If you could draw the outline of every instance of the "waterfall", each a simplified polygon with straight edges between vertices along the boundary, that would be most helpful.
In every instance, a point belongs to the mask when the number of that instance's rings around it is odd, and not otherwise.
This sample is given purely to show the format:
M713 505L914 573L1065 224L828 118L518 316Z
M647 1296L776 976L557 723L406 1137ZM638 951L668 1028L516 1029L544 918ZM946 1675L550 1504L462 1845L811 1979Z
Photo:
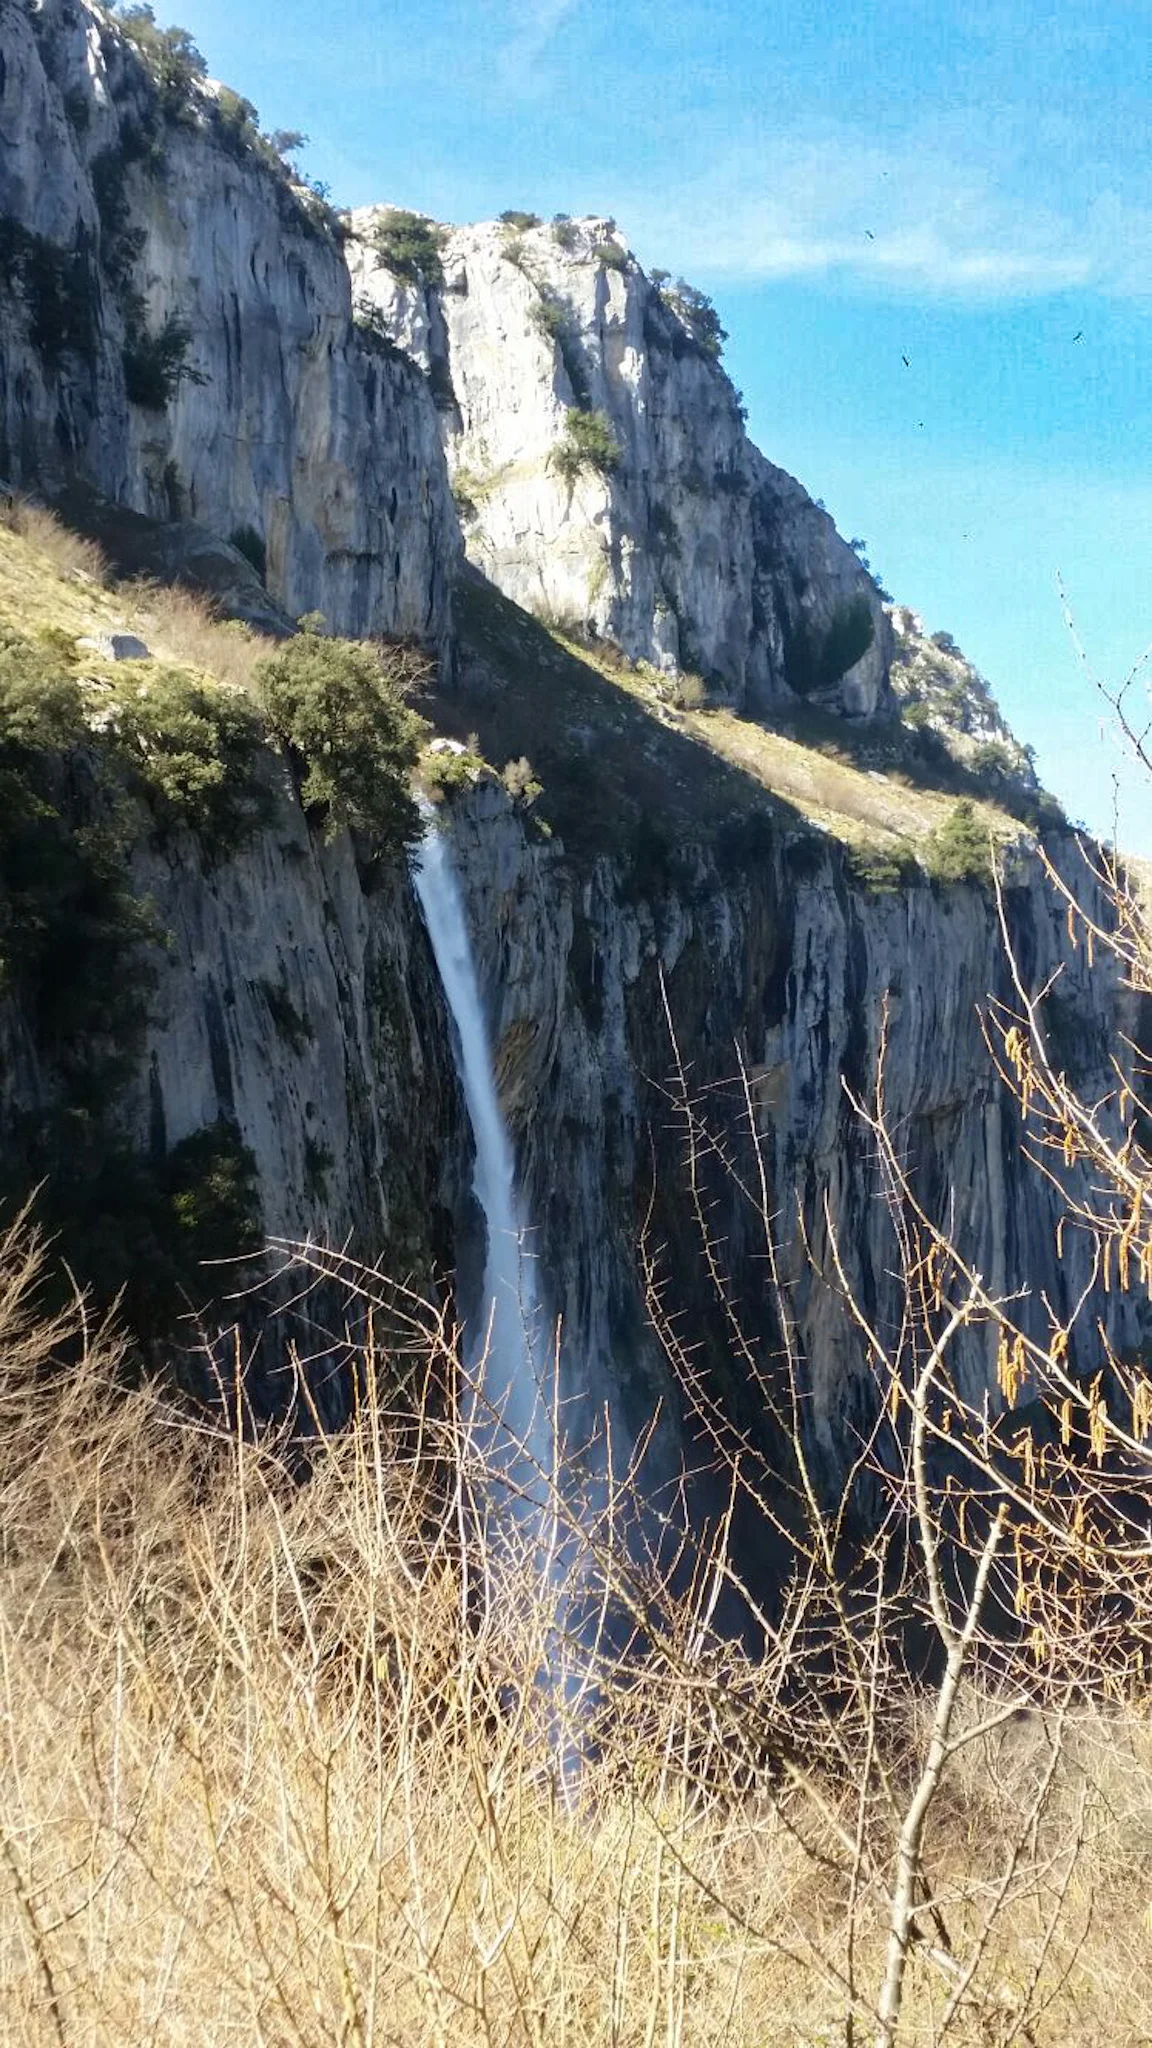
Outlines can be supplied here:
M539 1518L546 1508L554 1458L551 1352L534 1259L528 1251L517 1197L513 1151L497 1097L492 1057L461 888L446 837L429 815L414 866L414 883L455 1031L457 1063L474 1139L473 1191L484 1217L487 1237L482 1302L465 1331L464 1362L469 1378L464 1417L475 1450L504 1483L501 1489L519 1516Z

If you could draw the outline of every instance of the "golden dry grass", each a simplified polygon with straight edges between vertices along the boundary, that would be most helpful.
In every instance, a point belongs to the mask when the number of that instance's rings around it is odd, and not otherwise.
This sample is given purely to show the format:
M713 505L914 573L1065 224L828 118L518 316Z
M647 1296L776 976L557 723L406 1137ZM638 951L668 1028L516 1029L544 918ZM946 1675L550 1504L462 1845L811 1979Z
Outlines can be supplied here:
M569 1799L557 1788L555 1702L535 1680L547 1653L548 1622L527 1569L506 1568L497 1619L465 1619L435 1423L416 1445L366 1392L351 1427L319 1457L307 1485L290 1479L275 1441L238 1437L166 1408L156 1391L114 1389L115 1344L97 1332L66 1369L48 1370L67 1333L37 1314L38 1257L16 1231L0 1247L0 1686L5 1784L0 1852L0 2037L14 2043L136 2048L138 2044L388 2044L773 2048L846 2042L846 1891L832 1866L836 1829L854 1815L852 1782L825 1783L826 1828L775 1788L726 1783L719 1749L702 1776L692 1719L669 1684L638 1678L616 1711L601 1711L602 1741ZM1084 1726L1023 1884L998 1928L983 1999L947 2038L1136 2048L1152 2027L1147 1981L1152 1830L1149 1727L1131 1716ZM953 1783L945 1863L955 1865L958 1921L980 1910L972 1878L995 1870L1036 1770L1043 1730L972 1744ZM946 1990L916 1961L902 2040L934 2042ZM882 1966L885 1916L879 1898L857 1915L855 1976L874 1988ZM1014 2038L1013 1999L1039 1961L1047 2006ZM1064 1913L1044 1948L1052 1898L1077 1828L1084 1840Z
M955 806L955 795L911 784L907 778L861 767L750 718L743 718L720 706L704 708L695 700L694 677L683 677L676 689L678 704L668 703L668 681L644 663L631 664L606 644L589 645L549 628L558 644L610 682L650 708L701 747L758 782L768 794L783 798L806 818L850 846L869 847L901 854L942 826ZM1001 843L1020 838L1021 826L992 802L976 802L979 820Z
M0 509L0 621L25 634L51 629L80 637L125 632L141 637L155 658L211 678L230 687L252 690L254 667L271 643L242 624L220 620L207 599L182 586L139 582L112 586L98 547L72 533L53 514L18 499ZM114 666L89 649L84 656L85 670L99 676L114 675Z

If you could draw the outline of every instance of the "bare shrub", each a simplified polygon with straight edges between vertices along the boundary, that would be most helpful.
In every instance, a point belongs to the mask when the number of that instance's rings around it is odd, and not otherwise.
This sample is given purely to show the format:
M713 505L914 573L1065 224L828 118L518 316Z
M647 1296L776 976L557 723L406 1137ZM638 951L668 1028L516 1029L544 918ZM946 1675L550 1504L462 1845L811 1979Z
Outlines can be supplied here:
M109 580L108 565L98 545L71 531L53 512L17 496L6 500L0 497L0 521L7 529L36 547L63 576L103 584Z

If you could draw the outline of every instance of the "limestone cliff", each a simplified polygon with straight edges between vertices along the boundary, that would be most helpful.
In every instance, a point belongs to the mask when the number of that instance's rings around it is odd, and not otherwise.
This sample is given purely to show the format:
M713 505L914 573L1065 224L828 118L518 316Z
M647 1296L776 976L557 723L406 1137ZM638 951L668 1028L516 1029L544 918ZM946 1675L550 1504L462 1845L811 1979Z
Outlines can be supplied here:
M1028 1286L1042 1333L1041 1293L1065 1316L1092 1282L1089 1243L1070 1231L1057 1257L1058 1194L1023 1157L1016 1108L992 1068L978 1010L1006 986L1006 963L988 896L978 886L916 886L872 895L852 887L838 852L778 836L742 873L714 851L697 850L673 883L640 900L627 869L606 858L579 879L550 845L530 845L501 792L488 785L454 809L452 824L484 968L503 1094L520 1141L525 1185L571 1360L572 1388L638 1430L670 1392L648 1322L636 1248L646 1224L667 1306L684 1319L711 1387L739 1411L749 1394L709 1277L690 1203L683 1127L675 1109L677 1060L683 1060L693 1100L732 1162L731 1174L701 1162L711 1227L744 1331L769 1374L780 1325L766 1265L749 1099L789 1298L805 1360L814 1446L829 1478L841 1469L872 1396L863 1344L834 1284L827 1221L835 1227L847 1275L879 1327L896 1330L902 1309L895 1244L872 1153L844 1087L869 1098L886 1030L885 1105L926 1210L948 1226L994 1290ZM1037 986L1059 971L1060 1054L1091 1100L1109 1093L1108 1042L1100 978L1070 946L1059 901L1030 851L1012 861L1006 907L1015 946ZM975 1400L995 1384L993 1340L986 1329L967 1333L961 1371ZM1148 1336L1138 1305L1100 1295L1097 1305L1121 1346ZM1086 873L1071 840L1056 855L1083 895Z
M4 0L0 10L0 269L0 473L17 485L51 491L80 477L113 500L165 519L191 519L225 539L247 531L264 555L269 591L291 616L320 609L338 631L445 640L459 537L426 384L418 371L353 326L348 272L326 211L255 147L252 124L195 75L176 90L158 81L108 15L77 0Z
M740 399L717 360L716 337L689 300L649 279L606 221L589 220L517 230L498 223L442 231L434 269L441 282L395 274L378 247L384 214L369 208L355 214L348 254L357 301L428 374L433 385L470 556L504 590L527 608L595 629L633 658L701 674L714 693L753 712L800 695L856 718L888 709L889 629L878 591L829 518L793 479L766 461L745 435Z

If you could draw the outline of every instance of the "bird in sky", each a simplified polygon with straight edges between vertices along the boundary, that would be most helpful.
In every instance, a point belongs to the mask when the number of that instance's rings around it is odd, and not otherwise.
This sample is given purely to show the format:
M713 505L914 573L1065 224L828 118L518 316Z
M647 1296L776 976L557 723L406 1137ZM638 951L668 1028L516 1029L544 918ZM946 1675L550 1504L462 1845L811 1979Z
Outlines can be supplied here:
M1080 341L1083 337L1083 330L1079 330L1073 337L1073 342L1075 343Z
M901 360L905 367L910 367L910 360L906 354L902 354Z
M871 241L875 241L875 234L870 230L865 230L866 238Z

